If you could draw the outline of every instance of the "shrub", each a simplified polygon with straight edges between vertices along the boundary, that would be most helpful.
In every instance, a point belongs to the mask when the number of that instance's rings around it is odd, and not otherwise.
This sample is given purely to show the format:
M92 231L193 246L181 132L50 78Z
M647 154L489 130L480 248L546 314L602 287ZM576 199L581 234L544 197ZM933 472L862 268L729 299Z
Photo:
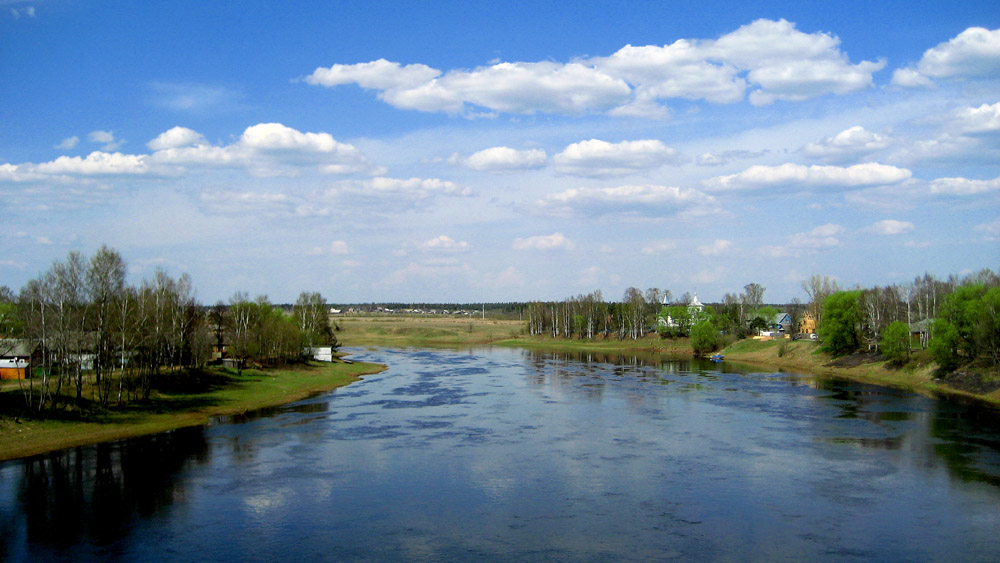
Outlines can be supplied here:
M696 354L704 354L714 352L719 347L719 334L714 324L708 321L702 321L694 326L691 331L691 346Z
M910 354L910 337L908 325L903 322L897 321L890 324L883 332L879 345L883 356L889 361L895 364L900 365L904 364L909 360Z

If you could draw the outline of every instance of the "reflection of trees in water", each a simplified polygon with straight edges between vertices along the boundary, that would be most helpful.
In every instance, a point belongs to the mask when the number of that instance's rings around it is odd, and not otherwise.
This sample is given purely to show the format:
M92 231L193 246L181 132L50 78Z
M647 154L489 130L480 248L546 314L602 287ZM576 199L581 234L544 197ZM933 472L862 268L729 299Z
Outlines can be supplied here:
M18 500L27 526L27 538L30 543L62 548L76 545L82 535L97 545L105 545L128 534L134 516L148 517L162 512L184 495L183 482L176 479L175 475L191 461L202 464L208 460L208 449L201 426L136 439L64 450L24 460Z
M931 434L937 439L933 446L934 452L943 460L952 476L964 481L977 481L1000 487L1000 412L993 408L979 405L959 405L938 401L938 407L930 423Z
M897 450L914 465L929 468L944 467L952 477L960 480L981 482L1000 487L1000 414L994 408L951 400L933 399L899 390L832 379L817 378L810 384L815 388L829 392L823 399L840 410L837 418L866 420L885 428L886 436L840 436L827 441L887 450Z

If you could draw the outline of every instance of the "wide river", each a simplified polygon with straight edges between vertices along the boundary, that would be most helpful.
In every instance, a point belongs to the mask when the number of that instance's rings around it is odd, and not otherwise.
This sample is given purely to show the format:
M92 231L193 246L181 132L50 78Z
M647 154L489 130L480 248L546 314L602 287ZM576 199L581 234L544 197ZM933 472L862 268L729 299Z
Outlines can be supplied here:
M592 561L653 560L804 561L827 560L1000 561L1000 418L997 411L874 386L780 373L763 373L733 365L634 357L570 356L506 349L457 350L354 350L354 359L387 363L391 369L326 395L232 420L144 438L75 449L0 464L0 560L367 561Z

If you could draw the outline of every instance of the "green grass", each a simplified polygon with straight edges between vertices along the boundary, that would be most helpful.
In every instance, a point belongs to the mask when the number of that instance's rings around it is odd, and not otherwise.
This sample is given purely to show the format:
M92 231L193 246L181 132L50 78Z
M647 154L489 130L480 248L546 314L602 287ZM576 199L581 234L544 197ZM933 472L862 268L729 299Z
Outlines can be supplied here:
M0 460L18 458L54 450L204 424L212 417L244 413L248 411L288 403L359 380L362 375L377 373L385 368L376 364L313 363L293 369L261 371L246 369L240 377L235 372L219 369L197 372L196 381L187 381L182 385L168 378L163 388L154 391L149 401L104 409L89 404L82 410L66 410L44 419L16 419L10 416L0 417ZM4 405L23 400L17 388L6 385L0 396Z

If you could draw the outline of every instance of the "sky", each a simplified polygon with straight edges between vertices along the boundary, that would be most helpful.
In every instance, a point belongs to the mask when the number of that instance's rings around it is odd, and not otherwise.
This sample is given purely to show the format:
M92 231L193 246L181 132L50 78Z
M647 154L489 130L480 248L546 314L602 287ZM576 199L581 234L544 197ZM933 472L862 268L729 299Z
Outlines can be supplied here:
M939 277L1000 268L1000 5L993 1L933 2L447 2L115 2L76 0L0 1L0 284L16 290L74 250L90 256L104 243L123 254L135 285L161 268L175 277L188 272L203 304L227 299L238 291L292 303L301 291L320 291L329 302L490 302L562 299L600 289L606 300L619 300L629 286L695 293L705 303L759 282L772 304L807 298L800 282L818 273L849 287L905 283L926 272Z

